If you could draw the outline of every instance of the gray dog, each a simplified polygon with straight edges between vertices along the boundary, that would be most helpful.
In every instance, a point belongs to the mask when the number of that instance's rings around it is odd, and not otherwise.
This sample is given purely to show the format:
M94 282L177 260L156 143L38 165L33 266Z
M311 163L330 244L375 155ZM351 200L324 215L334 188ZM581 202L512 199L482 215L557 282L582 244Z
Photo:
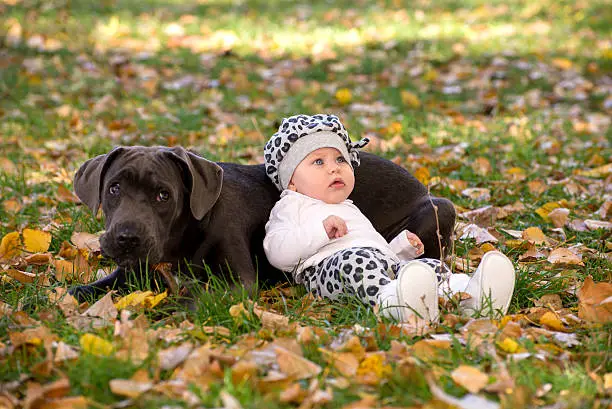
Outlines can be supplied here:
M72 288L71 293L81 300L101 294L111 288L120 289L125 286L127 271L137 271L144 265L168 262L178 269L185 262L197 271L206 264L214 274L237 276L246 287L251 287L257 280L277 282L286 278L284 274L270 266L263 251L265 224L272 209L280 194L267 177L263 165L243 165L231 163L214 163L181 148L182 147L117 147L107 154L88 160L78 170L74 182L76 194L95 214L101 204L105 215L106 229L100 240L103 254L115 261L118 267L112 274L91 284ZM404 169L385 159L369 153L361 152L361 164L356 170L356 183L351 198L384 237L389 240L406 228L420 237L425 247L424 257L440 258L440 248L448 250L455 219L454 207L448 199L429 197L426 187Z

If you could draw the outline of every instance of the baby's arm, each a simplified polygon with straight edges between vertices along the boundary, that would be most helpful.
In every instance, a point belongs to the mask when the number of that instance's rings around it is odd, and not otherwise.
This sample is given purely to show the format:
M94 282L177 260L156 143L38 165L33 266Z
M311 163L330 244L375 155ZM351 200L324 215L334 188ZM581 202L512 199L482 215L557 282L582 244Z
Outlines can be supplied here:
M389 243L391 248L403 262L415 259L424 253L424 246L421 240L413 233L407 230L404 230Z
M269 262L275 267L283 271L292 271L302 261L316 253L319 249L330 241L323 223L311 223L300 225L298 214L299 210L296 202L288 196L281 199L272 210L269 221L266 225L266 235L264 239L264 249Z

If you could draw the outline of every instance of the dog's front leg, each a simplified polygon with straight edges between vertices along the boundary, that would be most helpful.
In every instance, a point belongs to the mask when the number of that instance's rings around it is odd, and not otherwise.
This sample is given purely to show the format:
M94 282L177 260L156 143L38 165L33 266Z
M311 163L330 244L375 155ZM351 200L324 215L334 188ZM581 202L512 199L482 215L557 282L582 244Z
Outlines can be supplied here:
M80 302L96 298L112 289L120 290L126 285L126 274L125 270L121 268L117 268L109 275L90 284L78 286L70 289L68 293L73 296Z

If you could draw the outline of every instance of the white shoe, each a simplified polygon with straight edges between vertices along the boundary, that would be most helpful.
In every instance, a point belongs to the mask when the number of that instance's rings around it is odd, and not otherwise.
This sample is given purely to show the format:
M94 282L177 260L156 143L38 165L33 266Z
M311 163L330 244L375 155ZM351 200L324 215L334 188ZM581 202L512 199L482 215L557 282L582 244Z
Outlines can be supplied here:
M494 313L501 312L502 316L506 314L513 294L515 283L515 270L512 263L505 255L498 251L489 251L483 257L476 271L470 279L464 291L472 297L461 302L460 307L461 312L467 315L471 315L476 312L485 313L491 312Z
M425 320L433 322L437 322L439 317L438 302L438 282L436 273L430 266L425 263L417 261L411 261L400 268L397 274L397 298L400 308L400 321L406 322L410 316L416 315Z

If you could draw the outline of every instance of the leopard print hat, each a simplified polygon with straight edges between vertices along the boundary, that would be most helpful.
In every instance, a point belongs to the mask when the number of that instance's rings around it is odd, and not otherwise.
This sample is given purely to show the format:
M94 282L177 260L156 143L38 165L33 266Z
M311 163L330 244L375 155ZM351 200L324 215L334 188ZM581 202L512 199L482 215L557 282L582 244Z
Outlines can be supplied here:
M360 162L358 149L363 147L369 142L369 138L364 138L357 142L352 142L344 126L335 115L327 114L318 114L311 116L301 114L284 118L278 130L265 145L264 156L266 173L278 189L282 191L287 188L295 169L306 156L315 150L325 147L330 147L338 149L353 168L359 166Z

